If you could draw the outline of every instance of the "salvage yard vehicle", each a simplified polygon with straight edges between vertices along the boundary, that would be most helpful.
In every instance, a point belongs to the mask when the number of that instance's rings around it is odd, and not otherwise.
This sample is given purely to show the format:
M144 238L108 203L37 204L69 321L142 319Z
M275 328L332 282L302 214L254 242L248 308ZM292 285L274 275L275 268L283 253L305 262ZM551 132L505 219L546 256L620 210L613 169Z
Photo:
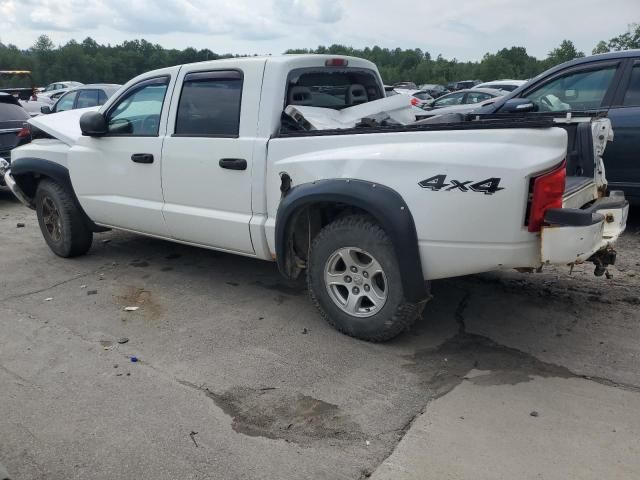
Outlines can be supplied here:
M88 252L94 232L115 228L187 244L273 261L285 277L293 280L305 272L310 297L326 320L341 332L368 341L386 341L413 325L429 297L429 280L510 268L533 270L548 264L570 265L592 261L599 276L616 259L612 246L625 227L629 207L623 195L614 191L608 196L600 158L612 134L607 118L540 119L527 117L429 124L413 123L409 96L386 97L376 65L354 57L318 55L288 55L217 60L161 69L136 77L99 109L75 110L29 120L42 133L29 144L12 151L12 165L3 175L17 198L36 211L43 237L53 252L62 257L74 257ZM575 181L566 174L580 164L584 176Z
M33 82L31 71L25 70L0 70L0 92L4 93L8 93L14 96L20 100L24 100L37 99L37 89Z

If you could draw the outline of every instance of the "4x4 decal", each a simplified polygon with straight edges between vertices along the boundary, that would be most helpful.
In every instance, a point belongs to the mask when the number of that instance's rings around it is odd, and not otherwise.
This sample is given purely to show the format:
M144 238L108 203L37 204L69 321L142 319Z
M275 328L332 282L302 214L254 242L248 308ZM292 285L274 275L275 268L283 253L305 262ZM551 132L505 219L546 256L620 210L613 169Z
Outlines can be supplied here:
M491 195L505 188L499 187L501 179L494 177L473 183L472 180L466 181L452 180L448 183L446 183L446 175L440 174L429 178L419 182L420 187L434 191L457 191L466 192L470 191L474 192L483 193L486 195Z

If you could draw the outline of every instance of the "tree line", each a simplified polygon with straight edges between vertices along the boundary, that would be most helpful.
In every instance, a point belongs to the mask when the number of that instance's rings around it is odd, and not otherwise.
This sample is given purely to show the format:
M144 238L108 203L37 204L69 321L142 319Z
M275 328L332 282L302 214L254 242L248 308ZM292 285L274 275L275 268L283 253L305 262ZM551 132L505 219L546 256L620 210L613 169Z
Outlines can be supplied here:
M35 84L44 85L56 81L73 80L85 83L124 83L139 74L154 69L181 64L223 58L230 58L238 55L215 53L208 49L166 49L143 39L123 42L117 45L103 45L88 37L80 43L74 40L56 47L47 35L41 35L29 49L20 49L14 45L0 43L0 70L15 69L32 70ZM491 80L503 78L520 79L530 78L555 65L576 58L584 56L584 52L578 51L571 40L564 40L543 59L538 59L528 54L525 48L516 46L485 54L481 60L461 62L456 59L446 59L439 55L435 58L427 51L420 49L389 49L376 46L357 49L342 45L320 46L315 49L291 49L284 53L321 53L351 55L368 59L377 64L385 83L407 80L419 83L446 83L452 81L471 79ZM640 24L631 24L626 32L607 41L599 41L591 53L640 48Z

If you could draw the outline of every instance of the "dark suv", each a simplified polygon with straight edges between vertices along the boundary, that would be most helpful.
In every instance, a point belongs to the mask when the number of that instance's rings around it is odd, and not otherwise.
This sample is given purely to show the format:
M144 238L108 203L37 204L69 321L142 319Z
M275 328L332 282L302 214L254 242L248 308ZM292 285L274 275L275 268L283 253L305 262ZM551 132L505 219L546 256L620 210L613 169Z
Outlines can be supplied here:
M497 100L474 113L489 114L533 111L542 113L551 112L571 112L574 117L580 112L604 112L610 118L615 136L614 141L607 146L604 156L606 175L610 189L623 190L628 200L636 205L640 205L640 50L628 50L597 55L578 59L562 64L544 72L510 94Z

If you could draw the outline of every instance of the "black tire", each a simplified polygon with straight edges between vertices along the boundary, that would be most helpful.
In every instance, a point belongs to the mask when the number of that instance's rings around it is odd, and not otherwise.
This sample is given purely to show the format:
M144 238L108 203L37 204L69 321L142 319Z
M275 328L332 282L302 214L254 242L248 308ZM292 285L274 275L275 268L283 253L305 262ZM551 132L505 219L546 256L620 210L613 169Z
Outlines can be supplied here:
M392 242L383 229L368 216L355 215L338 219L324 227L313 241L310 251L307 272L308 289L312 300L327 322L343 333L363 340L377 342L389 340L412 326L421 312L421 305L408 302L405 298L398 264ZM329 293L325 280L325 268L338 250L347 247L355 247L369 253L381 266L385 275L387 292L385 305L372 316L364 318L349 314L339 307Z
M51 250L60 257L68 258L83 255L90 249L92 243L93 235L85 223L82 212L76 206L72 196L65 188L50 180L45 179L40 182L37 189L35 200L38 222L44 238ZM59 221L56 226L51 232L51 216L45 214L51 211L51 204L55 207ZM44 220L47 215L47 221Z

